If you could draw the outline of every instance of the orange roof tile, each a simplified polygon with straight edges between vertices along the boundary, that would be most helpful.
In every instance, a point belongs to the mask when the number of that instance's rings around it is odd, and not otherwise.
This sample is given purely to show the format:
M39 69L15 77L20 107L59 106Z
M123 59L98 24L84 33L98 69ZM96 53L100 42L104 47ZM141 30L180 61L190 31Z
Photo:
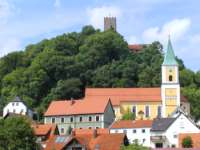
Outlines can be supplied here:
M103 113L104 113L106 107L110 100L108 99L104 99L96 103L96 101L94 100L72 100L74 101L69 100L57 101L52 101L45 114L45 116L49 116L64 115L68 115L85 114Z
M96 100L100 99L110 98L113 105L115 106L121 104L119 103L123 101L130 102L161 102L161 89L159 88L86 88L85 96L87 99L90 98L96 99Z
M125 134L121 133L122 134L116 133L112 134L104 134L100 135L95 138L92 138L89 144L90 149L93 150L95 149L96 145L99 145L100 150L120 150L121 145L125 144L124 143Z
M99 129L76 129L72 130L75 132L75 135L86 134L91 134L92 135L94 131L95 130L97 131L97 134L109 134L109 129L107 128L99 128Z
M111 128L117 129L122 128L151 128L153 121L151 120L122 120L114 122Z
M74 140L78 141L80 144L86 146L87 149L90 150L94 150L97 144L100 148L102 150L120 150L120 147L123 143L124 145L124 139L126 136L126 135L121 133L119 134L100 133L95 137L93 136L93 132L90 132L95 130L93 130L81 129L83 132L68 136L54 136L48 141L45 149L43 150L52 150L53 147L56 150L62 150L65 148ZM56 142L56 140L58 137L62 137L66 139L62 142Z
M192 140L193 144L193 148L200 148L200 133L187 133L183 134L179 134L179 147L182 147L182 141L185 137L190 136Z
M102 101L100 100L105 99L109 99L109 97L111 101L113 106L119 106L121 102L161 102L161 89L160 87L156 87L154 88L86 88L85 93L85 99L90 99ZM181 101L186 101L187 103L187 99L183 96L181 94Z
M56 125L54 124L35 124L37 125L32 125L33 130L35 135L38 136L44 136L48 134L54 134L55 128L56 130Z
M136 52L140 51L141 49L142 51L143 46L140 44L132 44L128 45L128 47L131 51Z

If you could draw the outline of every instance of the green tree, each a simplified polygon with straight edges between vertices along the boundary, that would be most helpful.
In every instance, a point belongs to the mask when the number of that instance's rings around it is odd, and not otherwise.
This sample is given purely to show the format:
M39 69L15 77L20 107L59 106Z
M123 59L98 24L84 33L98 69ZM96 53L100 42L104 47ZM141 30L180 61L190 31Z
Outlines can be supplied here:
M149 150L149 148L143 146L136 143L132 144L131 144L127 146L123 146L122 145L121 150Z
M193 143L191 138L192 137L189 136L185 137L182 141L182 147L187 148L192 148L193 147Z
M0 120L0 149L9 150L17 150L15 149L22 150L24 149L29 150L34 150L38 148L38 146L36 143L36 139L33 133L33 131L31 127L30 128L30 124L25 118L21 117L12 117L4 120Z
M131 112L130 108L128 108L125 112L122 117L122 120L135 120L135 114Z

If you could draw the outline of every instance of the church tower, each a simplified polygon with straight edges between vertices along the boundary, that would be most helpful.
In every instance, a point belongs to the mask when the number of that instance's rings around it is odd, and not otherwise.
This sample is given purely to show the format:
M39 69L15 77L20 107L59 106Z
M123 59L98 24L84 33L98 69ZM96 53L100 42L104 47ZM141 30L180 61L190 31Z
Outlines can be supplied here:
M168 117L171 113L175 111L176 108L180 106L180 90L179 77L179 73L178 64L175 58L174 52L172 46L170 39L168 41L167 51L165 55L164 61L162 65L162 82L161 87L162 105L162 117Z

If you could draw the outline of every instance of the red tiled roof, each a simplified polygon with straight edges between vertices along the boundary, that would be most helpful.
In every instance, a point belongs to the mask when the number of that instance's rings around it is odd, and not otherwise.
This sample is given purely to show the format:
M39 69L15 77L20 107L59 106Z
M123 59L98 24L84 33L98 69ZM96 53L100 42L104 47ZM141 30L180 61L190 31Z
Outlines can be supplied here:
M140 51L141 49L142 51L143 46L140 44L132 44L128 45L128 47L131 51L136 52Z
M35 124L37 125L32 125L33 130L35 135L38 136L46 136L48 134L54 134L56 127L56 125L54 124Z
M50 139L47 143L46 148L43 150L52 150L53 147L56 150L62 150L64 149L74 140L78 141L80 144L86 146L87 149L90 150L94 150L97 144L98 146L99 144L100 150L120 150L120 146L124 144L124 139L126 135L121 133L122 134L108 134L110 133L98 134L95 138L91 132L87 133L88 130L83 132L85 132L85 134L77 134L69 136L68 137L64 136L66 140L65 140L62 142L56 142L57 137L59 137L60 136L55 136ZM83 129L81 130L86 130L84 129Z
M94 132L94 130L98 131L97 132L97 134L109 134L109 129L107 128L98 128L100 129L76 129L72 130L75 132L75 135L86 134L91 134L91 136Z
M103 99L97 103L95 100L86 100L88 99L81 100L77 100L69 101L71 100L56 101L52 101L45 114L45 116L49 116L64 115L68 115L85 114L103 113L104 113L106 107L109 101L109 99L105 99L107 98Z
M153 121L151 120L122 120L114 122L111 128L115 129L126 128L151 128Z
M122 102L157 102L161 102L161 89L159 88L86 88L85 97L90 98L96 99L96 100L100 99L99 102L101 99L110 98L113 105L119 105L121 101Z
M179 147L182 147L182 142L185 137L190 136L192 140L193 144L193 148L199 148L200 150L200 133L186 133L184 134L179 134Z
M121 102L160 102L162 101L161 96L161 89L160 87L156 87L154 88L86 88L85 94L85 98L90 99L98 100L100 101L103 99L108 99L110 98L113 105L115 106L119 106ZM186 101L187 103L187 99L185 97L181 96L181 101Z

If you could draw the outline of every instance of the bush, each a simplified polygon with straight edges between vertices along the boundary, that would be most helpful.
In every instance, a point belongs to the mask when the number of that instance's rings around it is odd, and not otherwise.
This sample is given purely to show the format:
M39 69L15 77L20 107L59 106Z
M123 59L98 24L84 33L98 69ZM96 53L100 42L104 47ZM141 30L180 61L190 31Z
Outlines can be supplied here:
M193 146L192 147L193 143L192 140L190 136L185 137L182 141L182 147L187 148L192 148Z

